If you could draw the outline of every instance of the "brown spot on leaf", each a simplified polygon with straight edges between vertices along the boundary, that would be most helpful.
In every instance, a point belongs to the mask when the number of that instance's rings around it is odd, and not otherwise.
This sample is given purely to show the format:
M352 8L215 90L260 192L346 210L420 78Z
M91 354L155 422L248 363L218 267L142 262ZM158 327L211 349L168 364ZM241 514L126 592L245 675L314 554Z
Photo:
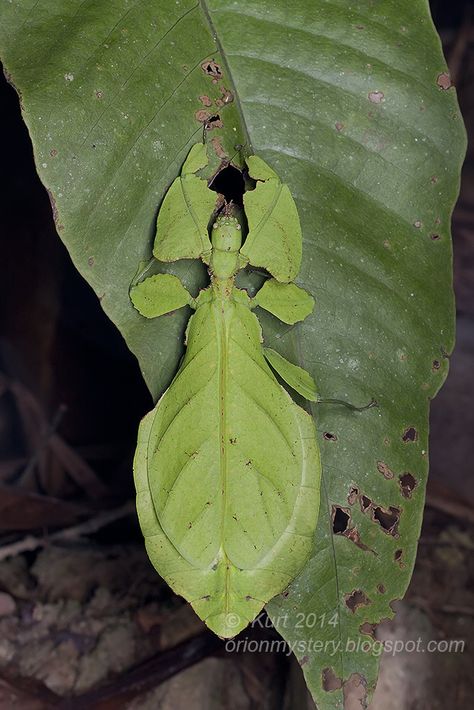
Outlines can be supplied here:
M430 181L432 184L436 184L438 181L438 177L434 175L432 177L431 175Z
M289 590L287 589L288 590L284 590L281 594L281 595L283 598L287 598L289 595Z
M448 90L452 85L451 79L449 73L446 72L440 73L437 78L437 85L443 90Z
M101 99L103 98L103 92L100 90L96 90L95 93L96 98L100 100Z
M222 138L220 137L213 137L211 141L212 146L217 156L218 157L222 160L226 160L228 157L226 152L222 144Z
M323 434L323 438L328 441L337 441L337 437L336 435L329 432L324 432Z
M376 555L375 551L370 548L361 541L360 534L357 528L353 524L350 509L335 505L332 505L332 514L333 534L345 537L352 542L358 547L364 551L369 551Z
M353 673L344 684L343 687L344 701L343 706L349 710L365 710L367 707L367 683L364 677L357 673Z
M364 592L360 589L356 589L349 594L344 594L345 603L349 610L354 614L359 607L369 605L371 601Z
M92 256L90 256L87 261L89 266L89 267L93 267L95 262L94 257Z
M378 555L374 550L361 541L360 534L356 527L351 527L353 528L348 529L344 536L352 542L358 547L362 550L370 552L375 555Z
M207 61L202 62L201 67L205 74L206 74L214 79L218 79L222 77L222 72L220 66L213 60Z
M413 224L414 227L418 229L422 227L422 223L421 220L416 220Z
M434 241L435 241L440 239L440 235L435 233L431 233L433 234L430 234L430 238Z
M301 666L303 666L307 664L309 660L309 657L306 655L304 655L299 662Z
M377 591L381 594L385 594L386 590L385 586L381 583L380 582L377 586Z
M406 472L399 476L399 481L403 497L407 498L411 498L413 491L417 484L416 480L412 474L408 472Z
M221 97L220 102L221 100L222 105L227 105L233 102L234 100L234 95L231 91L224 87L222 87L221 90Z
M348 501L349 505L353 505L357 499L359 493L359 489L355 486L351 486L349 490L348 497Z
M211 115L211 113L210 112L203 109L199 109L199 110L195 112L195 119L202 123L206 123L209 119Z
M384 93L380 91L373 91L368 94L369 99L372 103L379 104L384 100Z
M336 676L334 671L331 667L327 667L322 670L322 685L323 689L327 692L331 692L342 688L342 679Z
M371 638L375 639L375 633L377 626L377 624L372 624L368 622L364 622L359 628L360 633L366 635L370 636Z
M51 149L50 152L50 156L52 157L56 157L58 155L58 151L55 149Z
M402 560L403 554L403 550L401 549L397 549L394 554L394 558L395 562L397 562L401 569L405 566Z
M199 95L199 99L204 106L209 107L212 105L212 101L209 96L205 95L201 95L200 97Z
M386 463L382 461L378 461L377 464L377 468L380 473L388 480L394 478L394 473Z
M214 128L223 128L223 123L219 114L212 114L208 111L204 109L200 109L195 112L195 117L198 121L204 125L205 130L211 130Z
M432 368L433 372L435 372L439 370L441 366L441 364L439 360L433 360L432 364Z
M341 132L344 128L344 124L340 122L336 122L335 125L336 130L339 132Z
M416 429L412 426L406 428L402 436L402 439L404 443L417 441L418 437L418 434Z

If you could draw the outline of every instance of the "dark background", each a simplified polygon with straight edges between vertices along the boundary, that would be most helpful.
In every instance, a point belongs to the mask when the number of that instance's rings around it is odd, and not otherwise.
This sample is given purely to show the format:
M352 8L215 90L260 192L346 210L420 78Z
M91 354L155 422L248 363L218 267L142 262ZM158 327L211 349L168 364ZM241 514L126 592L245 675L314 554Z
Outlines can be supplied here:
M0 404L0 709L61 707L59 696L86 693L67 707L154 708L304 708L308 702L298 669L287 658L224 653L221 644L205 632L188 607L175 598L150 569L129 502L133 497L131 466L138 420L152 405L134 357L103 312L95 295L74 269L64 246L56 235L48 195L36 176L30 143L14 90L3 79L0 84L1 155ZM472 558L474 518L473 440L474 422L474 152L471 140L464 168L461 195L453 217L454 256L458 327L457 344L448 381L432 405L430 457L431 467L424 524L415 573L406 600L401 604L395 622L380 631L383 638L472 638L473 594ZM469 703L473 693L468 645L463 654L441 654L429 659L401 657L383 660L381 679L373 706L376 710L438 708ZM474 13L470 1L433 0L431 4L470 137L474 130ZM92 517L94 529L80 527ZM39 548L30 537L42 540ZM78 525L70 534L63 529Z

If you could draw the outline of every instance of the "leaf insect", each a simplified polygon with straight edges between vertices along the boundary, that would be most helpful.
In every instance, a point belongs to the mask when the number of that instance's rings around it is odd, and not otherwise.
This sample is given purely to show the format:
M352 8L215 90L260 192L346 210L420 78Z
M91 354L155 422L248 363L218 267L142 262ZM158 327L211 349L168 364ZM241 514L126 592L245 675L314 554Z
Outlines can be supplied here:
M314 298L293 282L299 271L302 255L302 237L297 209L289 189L263 160L254 154L245 161L257 187L243 196L248 232L244 240L238 206L226 203L207 228L216 210L216 194L197 173L209 163L204 143L193 145L180 174L168 189L158 215L153 255L162 262L200 258L208 267L211 283L194 299L176 276L167 274L152 275L131 288L130 295L133 305L144 317L155 318L187 305L194 309L186 330L186 353L170 386L140 424L134 466L138 516L150 559L158 572L176 592L186 598L209 627L221 637L232 637L246 627L272 597L283 591L300 572L310 554L319 510L321 465L313 417L296 404L276 378L274 371L294 390L311 401L319 401L313 376L272 349L263 347L261 328L253 309L258 305L289 325L302 321L314 310ZM236 273L248 264L266 269L271 275L253 298L234 284Z

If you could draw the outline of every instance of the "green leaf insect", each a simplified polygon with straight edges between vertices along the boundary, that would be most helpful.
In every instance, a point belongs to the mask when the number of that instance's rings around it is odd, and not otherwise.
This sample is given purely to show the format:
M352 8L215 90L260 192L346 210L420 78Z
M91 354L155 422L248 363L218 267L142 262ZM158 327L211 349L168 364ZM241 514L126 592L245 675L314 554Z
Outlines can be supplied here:
M248 169L257 186L243 195L248 232L244 240L238 208L231 203L216 211L217 194L196 173L208 163L204 144L193 146L180 174L168 190L158 215L154 255L164 261L200 257L208 266L211 284L194 299L175 276L166 274L152 276L131 288L130 297L137 311L150 319L187 305L194 309L186 331L186 352L174 380L153 409L140 424L134 467L138 514L149 557L158 572L176 592L186 598L209 627L221 637L232 637L248 625L271 598L285 589L303 567L311 551L318 514L321 465L313 418L295 403L273 372L307 399L318 400L312 376L262 344L261 327L253 309L258 305L289 325L304 320L314 309L312 296L290 281L297 275L301 264L302 241L298 213L290 192L273 170L255 155L247 159ZM253 299L234 285L235 275L247 264L265 268L271 275Z

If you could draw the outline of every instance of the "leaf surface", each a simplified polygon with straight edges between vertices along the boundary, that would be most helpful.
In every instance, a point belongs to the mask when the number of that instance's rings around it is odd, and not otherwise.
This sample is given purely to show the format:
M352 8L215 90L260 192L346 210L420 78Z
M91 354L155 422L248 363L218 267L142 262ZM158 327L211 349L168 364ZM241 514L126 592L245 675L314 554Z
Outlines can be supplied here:
M428 405L445 378L453 342L453 304L449 223L457 192L465 139L457 102L425 0L366 0L350 5L341 0L253 0L203 2L92 0L18 0L2 5L0 37L1 59L21 95L24 116L32 137L38 173L52 196L58 230L76 265L100 297L103 306L137 356L147 382L157 398L176 371L189 311L147 322L134 311L127 292L139 262L150 257L158 205L178 173L191 145L201 140L203 126L214 155L201 177L211 178L225 155L241 165L242 150L260 155L288 185L297 203L303 236L303 261L298 283L314 296L317 306L311 318L291 329L260 311L266 344L310 371L323 398L336 397L361 405L375 396L380 408L355 414L331 405L315 405L323 462L322 500L314 556L286 594L268 606L273 622L294 648L320 710L342 707L344 686L359 684L369 696L376 680L378 657L358 647L379 620L392 615L390 603L404 594L414 564L428 465ZM204 269L196 262L187 261L160 269L178 273L193 292L206 281ZM246 285L258 284L258 276L249 274Z

